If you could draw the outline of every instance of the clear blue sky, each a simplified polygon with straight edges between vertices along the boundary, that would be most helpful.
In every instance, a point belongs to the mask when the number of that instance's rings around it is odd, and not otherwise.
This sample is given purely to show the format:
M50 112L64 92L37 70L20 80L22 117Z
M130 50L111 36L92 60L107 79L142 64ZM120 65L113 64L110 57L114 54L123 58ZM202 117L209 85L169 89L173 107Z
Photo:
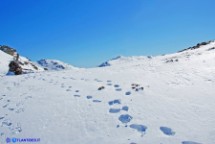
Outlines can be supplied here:
M215 38L215 0L0 0L0 45L4 44L15 48L23 55L28 57L33 60L37 60L43 58L59 59L76 66L85 67L89 67L96 66L106 60L119 55L129 56L138 55L156 55L166 53L171 53L193 45L199 42L211 40Z

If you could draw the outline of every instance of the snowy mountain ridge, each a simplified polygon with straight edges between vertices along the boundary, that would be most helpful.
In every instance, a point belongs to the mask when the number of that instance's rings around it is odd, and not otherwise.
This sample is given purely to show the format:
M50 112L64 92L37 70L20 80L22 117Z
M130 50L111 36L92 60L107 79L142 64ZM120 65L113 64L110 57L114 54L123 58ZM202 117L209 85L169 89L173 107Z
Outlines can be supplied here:
M184 52L185 51L198 49L203 47L207 45L213 44L215 41L215 40L210 40L212 41L198 43L198 44L192 47L190 47L186 49L184 49L178 52Z
M100 67L115 66L119 66L123 64L128 65L126 64L132 63L145 62L153 61L153 59L159 59L160 61L169 62L177 62L180 60L185 61L183 60L187 61L194 56L206 55L215 53L210 51L214 50L215 52L215 41L210 41L208 42L204 42L200 43L195 46L183 50L178 53L169 54L158 56L133 56L129 57L119 56L105 62L98 66ZM195 57L194 58L195 60Z
M45 70L61 70L76 69L78 69L71 65L70 65L58 60L42 59L36 62L33 62L27 58L22 56L19 56L18 63L22 69L23 73L23 74L35 72L41 72ZM0 46L0 75L4 75L9 74L11 73L8 73L9 70L9 66L10 62L15 60L17 54L16 49L12 48L11 48L8 46L2 45L4 46Z

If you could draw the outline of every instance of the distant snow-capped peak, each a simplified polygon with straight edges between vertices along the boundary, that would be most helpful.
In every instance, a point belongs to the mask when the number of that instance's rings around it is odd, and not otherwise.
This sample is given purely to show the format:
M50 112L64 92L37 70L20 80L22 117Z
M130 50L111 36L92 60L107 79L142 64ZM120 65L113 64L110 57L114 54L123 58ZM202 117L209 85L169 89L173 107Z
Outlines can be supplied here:
M148 60L152 59L152 56L132 56L128 57L124 56L118 56L116 57L111 59L105 62L104 62L100 65L97 67L105 67L109 66L118 65L118 66L124 63L128 63L138 60Z
M59 60L47 59L42 59L36 62L41 66L44 67L45 70L64 70L71 69L75 69L75 67L69 64L63 62Z

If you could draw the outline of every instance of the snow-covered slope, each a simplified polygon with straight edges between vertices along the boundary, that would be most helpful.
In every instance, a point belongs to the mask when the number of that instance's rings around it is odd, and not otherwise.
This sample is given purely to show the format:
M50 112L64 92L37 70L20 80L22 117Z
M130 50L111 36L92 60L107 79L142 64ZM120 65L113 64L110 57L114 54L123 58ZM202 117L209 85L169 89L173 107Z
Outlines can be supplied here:
M42 59L37 62L40 66L41 66L48 70L65 70L72 69L76 69L76 68L70 65L58 60L44 59Z
M21 56L20 55L19 60L20 66L22 67L24 72L27 73L36 72L40 72L44 71L44 68L39 65L36 63L31 61L25 57Z
M190 50L179 53L150 58L144 57L122 57L112 61L109 67L86 69L73 69L65 71L51 71L11 77L0 77L0 105L2 106L0 116L0 142L5 143L6 138L17 138L21 140L24 138L34 138L42 144L129 144L214 144L215 142L215 68L215 50L210 48L215 47L215 42L194 50Z
M7 73L9 69L8 64L9 66L10 61L13 60L13 57L7 54L0 50L0 75L4 75L7 74Z
M215 47L215 41L208 41L210 42L205 42L203 43L208 43L207 45L203 45L197 44L200 46L194 46L184 50L178 53L170 54L159 56L154 57L150 56L137 56L129 57L119 56L110 60L107 61L101 64L99 67L109 67L107 66L116 67L126 67L139 64L141 65L145 64L147 65L152 63L150 62L161 61L167 63L178 62L179 60L182 61L191 61L189 60L195 61L195 59L203 58L204 60L204 57L209 55L212 56L214 55ZM204 56L201 56L202 55Z

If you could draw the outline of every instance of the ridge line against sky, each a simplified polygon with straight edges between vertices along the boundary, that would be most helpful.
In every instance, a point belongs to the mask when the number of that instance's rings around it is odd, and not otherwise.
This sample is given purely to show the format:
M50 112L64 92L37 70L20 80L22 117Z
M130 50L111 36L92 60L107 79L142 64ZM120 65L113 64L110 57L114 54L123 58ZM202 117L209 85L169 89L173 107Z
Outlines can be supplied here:
M213 40L215 36L215 27L214 10L215 0L182 0L178 1L166 0L94 0L60 0L23 0L19 1L11 0L2 0L0 3L1 7L0 12L1 21L0 26L0 45L8 45L15 48L24 56L26 56L33 60L38 60L42 58L58 59L79 67L91 67L99 65L102 62L119 55L129 56L152 55L157 55L167 53L173 53L177 51L194 45L199 42Z

